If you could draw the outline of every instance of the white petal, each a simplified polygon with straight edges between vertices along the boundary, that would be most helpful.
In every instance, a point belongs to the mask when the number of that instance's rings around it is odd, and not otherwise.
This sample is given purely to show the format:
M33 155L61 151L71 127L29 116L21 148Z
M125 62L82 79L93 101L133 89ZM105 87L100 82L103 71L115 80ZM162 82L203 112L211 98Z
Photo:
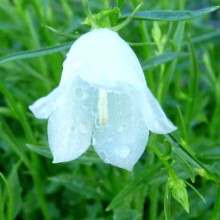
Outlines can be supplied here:
M126 169L130 171L133 167L144 151L147 143L149 131L143 118L140 108L136 103L137 96L131 93L127 94L123 93L116 93L110 92L107 94L108 98L108 111L109 121L105 126L101 126L97 117L96 122L96 127L94 131L93 138L93 144L96 151L100 157L105 163L109 163L118 167Z
M70 50L70 51L72 50L74 51L74 55L73 55L69 52L67 53L67 57L64 62L63 64L63 68L61 80L59 85L62 86L64 86L70 82L73 82L78 75L80 75L80 71L81 72L84 65L84 60L79 56L80 52L75 50L76 49L71 49L74 47L72 46Z
M36 118L43 119L47 119L49 116L58 106L63 105L63 100L65 100L66 90L70 91L72 90L68 90L72 87L74 87L74 82L76 83L79 78L77 75L76 76L69 80L68 78L65 83L66 84L61 84L46 96L43 97L34 102L33 104L29 106L29 108L32 112ZM80 64L75 64L78 65Z
M57 107L55 111L51 113L48 123L48 133L49 145L51 149L54 158L53 162L55 163L68 161L76 159L80 156L87 150L91 143L92 133L92 115L88 113L89 102L90 102L93 96L92 95L94 92L87 85L83 84L81 80L77 79L75 84L71 87L67 88L65 96L63 96L63 104ZM89 92L92 96L88 97Z
M29 108L33 113L36 118L43 119L47 119L51 113L55 108L57 106L61 104L60 102L62 99L61 100L62 89L60 88L56 88L48 95L39 99L33 103L33 104L29 106Z
M93 84L110 89L120 87L122 83L126 83L133 86L138 89L139 88L144 88L145 84L145 79L139 62L136 56L132 50L126 42L115 32L105 28L103 29L96 29L80 37L72 46L68 54L63 66L63 71L62 75L61 84L65 84L70 78L78 75L86 81L91 84Z
M140 99L142 103L142 108L145 119L145 120L150 131L151 131L158 134L166 134L171 132L177 129L167 117L161 107L159 103L155 98L149 89L146 87L145 93L142 93L142 99Z

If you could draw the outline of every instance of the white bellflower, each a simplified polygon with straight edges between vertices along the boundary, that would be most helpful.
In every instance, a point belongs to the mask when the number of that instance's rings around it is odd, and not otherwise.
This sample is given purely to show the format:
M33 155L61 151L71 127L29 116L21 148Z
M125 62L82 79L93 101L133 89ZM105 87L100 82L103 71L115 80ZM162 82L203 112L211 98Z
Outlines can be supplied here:
M159 134L165 134L174 131L176 128L167 118L160 105L147 87L144 75L137 57L129 46L117 33L106 28L102 29L96 29L80 37L72 46L63 65L63 70L61 80L59 86L53 90L50 94L38 100L30 106L30 110L34 113L35 117L42 119L48 119L48 133L49 145L52 152L54 163L69 161L76 159L84 153L92 143L96 152L103 161L124 169L131 170L144 151L148 140L149 130Z

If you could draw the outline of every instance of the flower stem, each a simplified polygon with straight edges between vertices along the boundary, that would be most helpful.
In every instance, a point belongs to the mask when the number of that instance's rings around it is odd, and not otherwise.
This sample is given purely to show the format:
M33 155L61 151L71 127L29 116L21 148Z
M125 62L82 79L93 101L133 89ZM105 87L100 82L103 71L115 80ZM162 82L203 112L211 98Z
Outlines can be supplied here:
M118 31L128 25L133 19L135 15L140 9L142 7L143 3L141 2L133 11L127 19L118 25L116 26L111 28L112 30L117 32Z
M92 17L92 14L89 8L88 1L86 0L82 0L82 3L86 14L91 24L91 27L92 29L99 28L99 27L95 22Z

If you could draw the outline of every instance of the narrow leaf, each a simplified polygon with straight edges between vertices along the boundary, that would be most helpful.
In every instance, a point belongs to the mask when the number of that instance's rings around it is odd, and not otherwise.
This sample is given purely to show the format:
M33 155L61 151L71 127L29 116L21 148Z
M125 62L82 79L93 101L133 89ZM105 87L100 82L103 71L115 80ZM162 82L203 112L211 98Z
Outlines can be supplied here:
M214 208L212 218L213 220L215 219L219 219L220 215L220 184L219 186L218 184L217 189L214 205Z
M202 163L189 151L184 148L181 144L179 144L177 139L171 134L172 135L165 135L166 139L172 144L174 150L178 152L189 162L196 167L199 167L205 170L210 179L211 180L217 183L219 181L217 177Z
M70 48L73 42L67 42L69 43L64 43L59 45L47 47L35 50L31 50L18 52L14 53L1 57L0 58L0 64L14 60L18 60L31 58L36 57L43 56L51 54L62 51L66 49Z
M106 210L109 211L113 209L119 204L129 195L135 191L143 182L148 180L152 180L152 176L155 172L155 171L159 169L159 168L158 164L157 166L155 165L153 169L141 175L141 174L135 179L123 188L121 192L115 196L109 205Z
M13 165L12 169L8 178L8 180L12 193L12 200L13 204L12 209L12 213L13 219L16 219L16 217L20 211L22 207L22 199L21 195L22 193L22 189L20 183L20 181L18 175L18 169L21 163L22 162L18 162L18 163Z
M171 218L171 191L167 183L166 186L166 187L164 199L164 208L165 220L170 220Z
M80 163L89 165L97 163L100 163L101 161L98 157L92 150L88 150L86 153L76 160L73 162L78 163ZM29 144L30 143L26 144L27 148L36 153L47 158L51 159L53 158L50 150L48 146L44 145L37 145Z
M116 3L117 7L121 10L122 9L124 4L124 0L117 0Z
M220 8L218 7L220 6L214 6L194 11L184 10L179 10L177 11L173 10L169 10L165 11L163 10L145 11L137 12L135 16L134 15L134 19L143 20L149 20L168 21L177 21L186 20L201 16L208 13L212 12ZM125 19L130 16L130 13L128 13L121 16L121 19Z
M189 130L190 128L192 119L193 119L196 112L196 108L195 107L197 99L197 93L199 81L199 69L198 58L193 44L191 40L190 36L188 36L189 49L190 55L190 68L189 87L189 91L188 95L190 98L190 99L187 106L185 118L186 118L186 123L185 121L186 127L186 129Z
M48 158L52 158L52 155L48 147L46 146L36 145L30 144L26 144L27 147L34 152L40 155Z
M45 25L45 28L49 29L51 31L56 34L69 39L76 39L80 37L80 35L67 34L63 32L59 31L52 27L47 25Z
M186 181L183 182L187 183L185 184L192 188L192 190L194 190L196 194L200 197L203 202L206 203L205 199L203 197L195 187L191 184Z
M145 70L153 68L161 64L174 60L174 59L187 56L187 53L179 52L169 52L171 53L166 53L161 55L150 58L142 63L142 67L144 71Z
M7 218L8 220L12 220L13 218L13 202L12 191L8 182L8 181L3 174L4 173L0 173L0 180L1 178L4 183L6 187L6 191L8 195L7 212Z
M99 190L97 190L98 187L96 181L93 179L89 179L91 178L82 175L64 174L61 174L47 178L51 181L60 185L62 185L72 191L80 194L86 197L86 198L101 199L106 199L106 195L105 190L104 192L102 188L99 188Z

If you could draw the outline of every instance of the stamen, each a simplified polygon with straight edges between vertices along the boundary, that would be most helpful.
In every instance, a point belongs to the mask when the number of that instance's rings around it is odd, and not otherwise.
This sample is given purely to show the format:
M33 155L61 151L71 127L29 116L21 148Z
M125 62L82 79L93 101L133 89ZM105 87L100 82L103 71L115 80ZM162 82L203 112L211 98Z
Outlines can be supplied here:
M98 107L98 111L99 123L101 126L105 126L108 122L109 115L108 112L108 101L107 92L105 90L101 89L99 89Z

